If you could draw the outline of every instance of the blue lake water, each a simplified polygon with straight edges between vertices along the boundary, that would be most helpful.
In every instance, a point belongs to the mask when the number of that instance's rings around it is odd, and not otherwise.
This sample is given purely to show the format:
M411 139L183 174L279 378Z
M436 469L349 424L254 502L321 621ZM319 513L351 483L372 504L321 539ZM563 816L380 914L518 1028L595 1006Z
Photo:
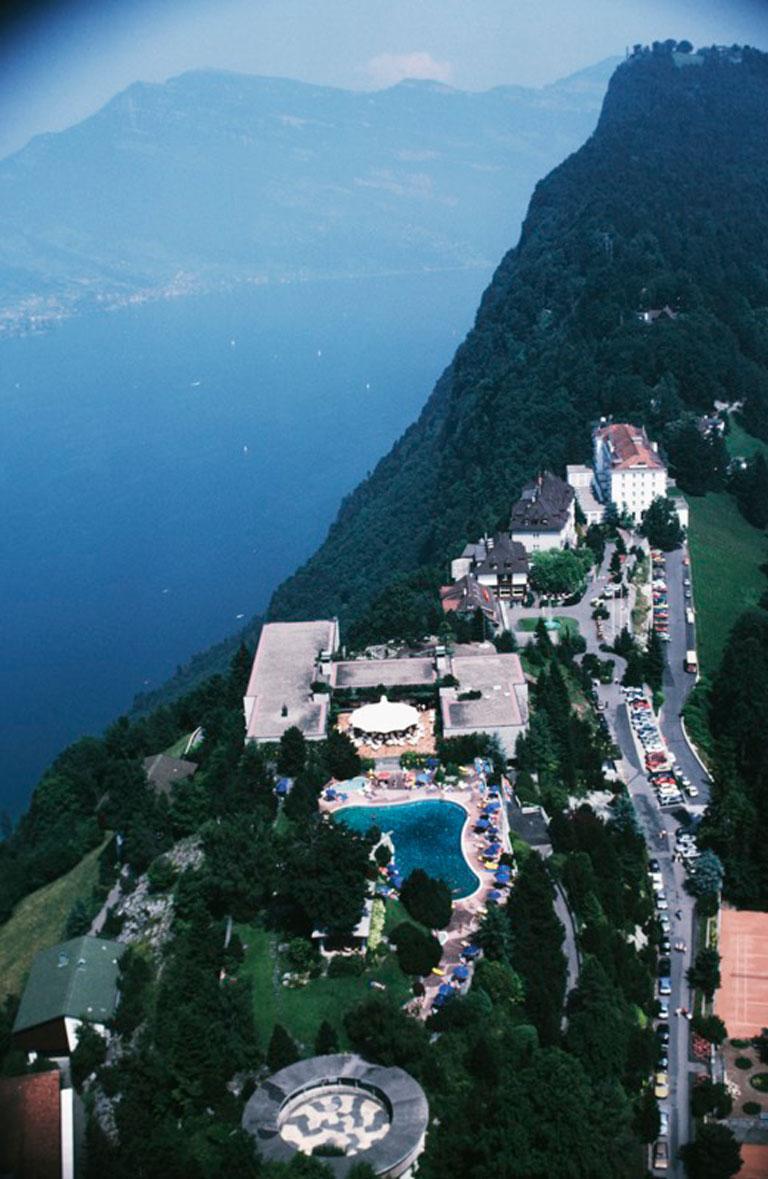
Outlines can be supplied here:
M226 636L266 605L272 589L320 543L345 493L356 485L416 414L471 323L488 271L459 272L286 286L158 303L64 323L54 331L0 343L0 807L18 812L50 757L81 733L97 731L128 706L136 692L158 685L189 655Z
M395 849L395 861L402 875L406 876L415 868L421 868L431 876L443 879L448 884L454 897L461 898L475 891L480 881L467 863L461 849L461 833L466 817L464 809L456 804L442 800L428 800L410 803L385 806L348 807L336 812L336 817L357 831L365 832L372 826L377 826L382 832L391 833Z

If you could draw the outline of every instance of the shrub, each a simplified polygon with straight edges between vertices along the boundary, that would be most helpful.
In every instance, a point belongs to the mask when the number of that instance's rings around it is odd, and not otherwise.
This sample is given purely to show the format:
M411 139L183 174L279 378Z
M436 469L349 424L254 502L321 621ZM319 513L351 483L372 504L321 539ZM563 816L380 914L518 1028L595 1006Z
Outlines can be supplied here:
M756 1116L760 1114L762 1110L762 1106L760 1102L748 1101L744 1103L742 1108L744 1113L750 1116Z
M749 1048L751 1045L751 1041L746 1039L732 1038L729 1042L732 1047L739 1049Z
M149 885L150 893L167 893L173 888L178 872L167 856L161 855L150 864L147 874Z
M365 960L363 956L356 954L351 955L337 955L332 958L329 964L327 974L329 978L346 977L358 977L364 973L365 967Z
M107 1045L103 1037L89 1024L83 1023L77 1030L77 1045L70 1058L71 1070L73 1083L77 1089L81 1088L83 1083L104 1061L106 1057Z
M753 1063L751 1059L743 1056L740 1056L735 1059L734 1063L736 1067L742 1070L748 1070L753 1067Z
M421 869L417 868L412 871L404 882L400 892L400 898L412 918L428 928L445 928L451 919L452 909L452 902L450 890L444 881L431 877Z
M396 946L399 965L404 973L410 975L427 975L439 963L442 952L440 944L435 937L424 932L409 922L403 922L395 928L390 935L390 941Z
M764 1072L753 1075L750 1079L750 1085L759 1091L768 1093L768 1072Z
M307 973L317 964L318 954L314 945L304 938L299 937L291 940L288 947L286 956L291 969L300 973Z

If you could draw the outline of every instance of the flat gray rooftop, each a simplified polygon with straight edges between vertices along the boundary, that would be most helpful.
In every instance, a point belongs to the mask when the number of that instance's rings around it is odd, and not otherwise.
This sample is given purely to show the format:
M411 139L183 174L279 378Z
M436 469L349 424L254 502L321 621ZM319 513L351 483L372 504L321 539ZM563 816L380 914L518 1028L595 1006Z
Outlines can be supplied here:
M369 688L379 686L420 686L435 683L437 676L432 658L412 658L386 659L366 659L332 663L331 676L333 686L340 689L351 688Z
M373 1065L354 1054L335 1054L303 1060L278 1072L257 1088L245 1107L242 1122L243 1128L255 1138L259 1152L266 1160L288 1163L297 1150L280 1136L280 1115L287 1102L299 1094L341 1083L355 1085L372 1092L382 1099L390 1113L389 1131L369 1148L348 1157L328 1157L321 1160L338 1179L342 1179L357 1163L365 1162L379 1175L399 1175L421 1150L429 1119L429 1106L421 1086L404 1070Z
M270 623L263 626L244 701L247 739L260 741L277 741L288 727L297 726L308 739L320 740L325 737L329 700L328 696L313 698L311 687L320 650L335 650L338 639L338 627L334 619L302 622Z
M445 727L482 730L487 728L522 727L528 721L527 686L519 657L515 653L505 654L483 654L464 656L453 655L451 672L458 681L458 688L441 690L441 706ZM481 697L470 700L460 700L458 696L471 691L480 691Z

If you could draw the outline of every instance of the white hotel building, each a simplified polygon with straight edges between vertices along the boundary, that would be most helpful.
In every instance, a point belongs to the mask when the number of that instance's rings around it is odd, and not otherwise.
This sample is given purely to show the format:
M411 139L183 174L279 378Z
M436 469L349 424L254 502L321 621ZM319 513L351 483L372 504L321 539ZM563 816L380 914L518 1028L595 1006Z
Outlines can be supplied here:
M612 423L599 427L594 433L594 467L596 488L603 503L613 502L619 510L627 512L638 524L654 498L667 495L667 471L657 452L656 446L650 442L644 429L627 423Z

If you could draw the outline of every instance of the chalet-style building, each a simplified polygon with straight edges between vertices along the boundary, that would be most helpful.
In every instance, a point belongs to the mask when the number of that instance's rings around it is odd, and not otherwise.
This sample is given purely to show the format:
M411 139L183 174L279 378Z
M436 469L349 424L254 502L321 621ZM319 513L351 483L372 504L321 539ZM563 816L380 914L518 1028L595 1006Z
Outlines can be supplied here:
M610 423L597 428L593 433L595 484L603 504L613 502L620 511L628 514L635 524L639 523L653 500L667 494L667 471L665 466L643 428L629 423Z
M491 537L484 537L479 542L466 545L460 557L452 562L451 573L456 583L467 577L474 578L481 589L487 590L498 599L517 600L524 598L528 588L529 564L525 547L506 533L498 533Z
M474 614L478 609L494 627L500 624L501 620L497 599L489 589L481 587L473 574L467 573L452 584L440 587L441 606L444 613Z
M53 1056L68 1056L77 1045L77 1030L83 1021L89 1022L102 1034L106 1034L106 1026L114 1014L118 1000L118 962L127 947L117 942L89 936L83 936L39 951L34 960L21 999L13 1029L13 1042L15 1047Z
M510 539L523 545L529 554L537 552L574 546L577 540L575 524L575 492L570 485L550 472L545 471L523 487L520 498L513 506L510 519L509 532Z
M156 792L170 796L176 783L192 778L198 767L196 763L184 759L173 757L160 753L144 759L143 766L148 782Z

